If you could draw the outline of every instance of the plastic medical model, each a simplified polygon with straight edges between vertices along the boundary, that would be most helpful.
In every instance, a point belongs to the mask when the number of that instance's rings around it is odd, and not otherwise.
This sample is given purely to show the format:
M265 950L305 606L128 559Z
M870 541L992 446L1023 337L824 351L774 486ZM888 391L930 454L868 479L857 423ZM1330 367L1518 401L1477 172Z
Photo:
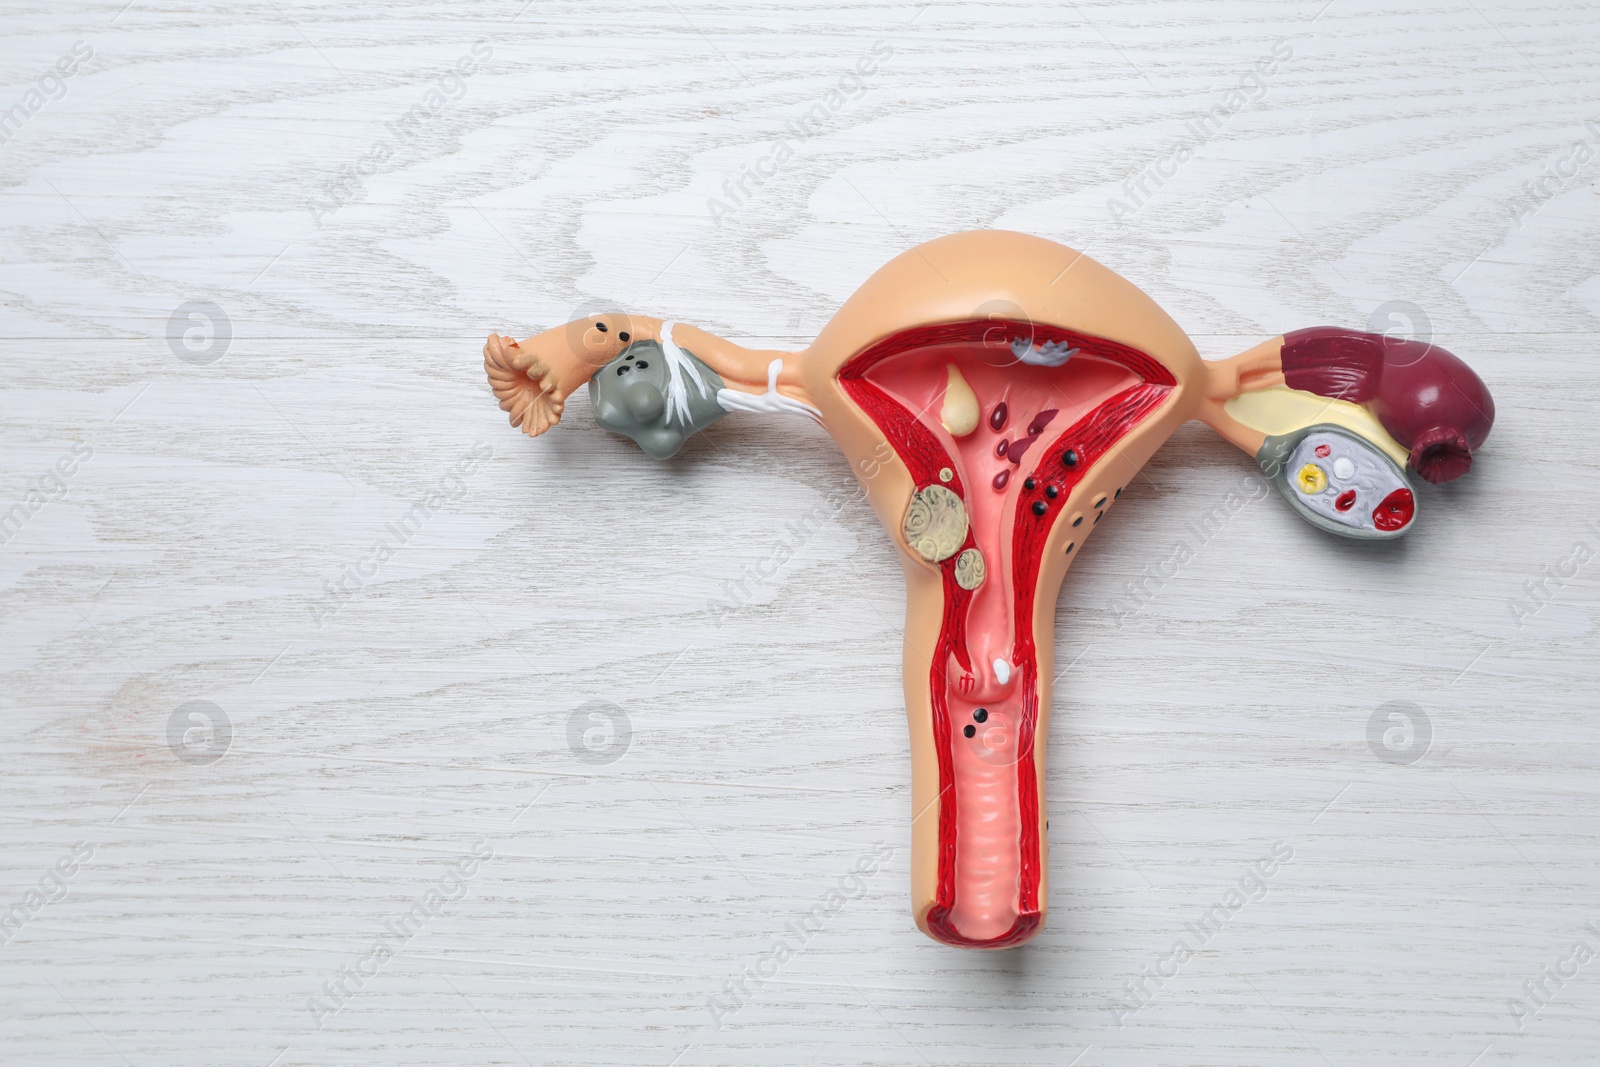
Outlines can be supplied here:
M1021 944L1043 928L1049 875L1042 819L1056 598L1067 569L1137 471L1181 423L1198 418L1254 458L1293 510L1327 533L1374 541L1402 537L1419 519L1413 476L1435 484L1465 475L1492 425L1494 405L1484 384L1464 363L1439 347L1335 328L1295 330L1224 361L1204 362L1183 330L1137 287L1088 257L1048 240L1011 232L975 231L937 239L899 256L868 278L808 348L797 352L749 350L688 324L636 316L594 315L519 342L494 334L483 349L489 380L512 424L535 436L557 424L572 393L587 384L599 426L630 437L652 456L668 458L694 433L731 412L804 417L820 423L843 451L902 560L908 589L902 670L913 763L912 902L916 924L949 946L995 949Z

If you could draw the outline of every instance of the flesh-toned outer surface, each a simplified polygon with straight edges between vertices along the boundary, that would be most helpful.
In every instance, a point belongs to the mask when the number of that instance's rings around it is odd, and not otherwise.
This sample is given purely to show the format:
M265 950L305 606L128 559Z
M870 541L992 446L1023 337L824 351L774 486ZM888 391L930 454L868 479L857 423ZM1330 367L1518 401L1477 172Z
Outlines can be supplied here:
M1394 438L1409 449L1412 468L1434 484L1460 477L1471 467L1471 453L1483 445L1492 427L1495 407L1486 386L1466 364L1447 350L1431 344L1329 327L1318 327L1285 333L1281 357L1285 383L1290 387L1367 405Z
M903 669L913 763L912 906L919 927L941 941L978 947L999 947L1022 940L1042 927L1049 892L1045 836L1018 855L1034 891L1019 913L1015 931L990 940L963 937L951 920L955 868L941 864L941 827L954 825L960 801L941 789L941 749L948 764L953 758L951 745L938 743L935 730L934 650L948 632L947 610L960 589L941 567L929 564L909 550L899 529L912 493L937 478L937 469L915 472L838 379L843 366L876 344L931 324L960 324L949 340L985 350L1007 342L1031 322L1039 339L1103 339L1149 357L1151 374L1175 382L1118 443L1116 449L1080 463L1077 481L1054 501L1047 521L1027 529L1038 545L1009 542L1013 558L1037 561L1024 573L1002 572L992 560L985 583L1011 581L1017 590L1013 619L1027 619L1031 647L1013 663L1010 692L1031 717L1031 735L1017 761L1018 811L1030 806L1042 831L1044 765L1056 595L1070 561L1080 555L1092 517L1074 531L1068 523L1078 511L1093 516L1092 500L1124 485L1177 425L1194 414L1205 387L1203 367L1189 340L1155 303L1115 273L1063 245L1019 234L983 230L942 238L902 254L872 276L841 309L800 361L806 388L901 553L908 583ZM1063 446L1035 444L1011 477L1017 485ZM1064 438L1083 415L1063 408L1042 437ZM915 422L931 448L936 445L937 404ZM969 478L960 483L964 500L995 491ZM945 706L943 740L954 738L962 725ZM1025 429L1031 415L1008 417L1012 435ZM973 437L992 443L997 439L984 420ZM993 400L980 395L986 419ZM885 396L886 410L901 410L900 405ZM910 348L930 343L911 337Z

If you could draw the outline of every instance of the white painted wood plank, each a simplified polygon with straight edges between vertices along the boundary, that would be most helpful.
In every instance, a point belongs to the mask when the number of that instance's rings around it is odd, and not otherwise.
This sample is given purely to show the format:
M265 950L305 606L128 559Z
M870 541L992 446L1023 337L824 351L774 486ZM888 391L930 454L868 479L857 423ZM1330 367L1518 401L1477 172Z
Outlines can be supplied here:
M1597 174L1600 17L1586 5L1293 3L618 4L111 3L12 4L0 50L0 111L82 40L94 54L0 144L0 505L27 498L64 456L74 471L0 553L7 772L0 782L0 909L78 863L0 951L1 1035L16 1062L211 1064L1572 1064L1600 1044L1600 980L1591 961L1559 986L1542 977L1599 927L1595 575L1548 579L1580 543L1600 549L1592 428L1600 399ZM1152 293L1214 358L1299 325L1362 325L1387 301L1406 301L1492 385L1499 422L1470 479L1425 495L1426 521L1399 546L1337 545L1263 499L1202 538L1192 525L1252 471L1200 426L1183 429L1154 460L1074 568L1061 599L1049 791L1053 913L1048 931L1022 951L975 956L927 942L906 914L909 776L899 680L900 571L830 440L813 427L729 418L663 465L594 427L580 395L559 431L533 442L509 430L482 383L477 349L489 329L527 334L601 299L768 345L804 344L871 270L915 241L981 226L1019 228L1084 248ZM1278 840L1295 850L1268 888L1119 1027L1114 1000ZM707 1003L880 842L893 857L747 1004L719 1019ZM1276 46L1292 52L1215 135L1119 221L1110 208ZM1368 750L1367 719L1391 699L1419 704L1434 732L1425 758L1395 767ZM325 593L431 488L452 497L346 602ZM223 710L232 736L216 763L178 761L166 740L174 711L197 699ZM585 763L568 744L573 711L597 699L624 709L631 729L615 763ZM220 307L232 336L204 366L176 358L167 323L188 300ZM721 626L711 602L780 541L795 559ZM801 139L797 125L875 45L885 57L850 100ZM1131 616L1118 598L1186 537L1197 556ZM738 205L725 190L788 137L794 155ZM404 939L390 928L438 884L459 895ZM393 127L433 89L451 99L407 136ZM1545 980L1549 1003L1519 1027L1507 1004ZM1541 580L1551 594L1519 625L1514 606ZM348 173L387 143L393 153L355 183ZM460 875L475 843L494 857Z

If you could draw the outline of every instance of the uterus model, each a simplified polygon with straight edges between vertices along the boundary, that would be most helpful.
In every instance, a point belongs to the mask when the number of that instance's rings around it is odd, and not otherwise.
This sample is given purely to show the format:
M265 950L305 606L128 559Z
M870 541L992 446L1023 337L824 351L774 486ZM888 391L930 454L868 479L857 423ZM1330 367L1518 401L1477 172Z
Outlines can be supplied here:
M1478 376L1438 346L1334 328L1313 328L1275 337L1227 360L1204 362L1185 333L1153 300L1113 271L1061 244L1015 232L975 231L939 238L898 256L866 280L807 349L796 352L747 349L691 325L628 314L593 315L520 341L491 334L483 351L490 384L513 425L536 437L560 421L568 397L587 384L599 426L631 437L651 456L669 457L694 433L732 411L797 416L818 421L838 443L902 560L907 590L902 664L912 763L912 912L921 931L948 945L992 950L1022 944L1044 927L1048 880L1044 785L1056 601L1064 575L1130 481L1180 424L1198 418L1252 457L1295 512L1328 533L1369 540L1399 538L1418 521L1414 475L1435 484L1464 475L1493 424L1493 402Z

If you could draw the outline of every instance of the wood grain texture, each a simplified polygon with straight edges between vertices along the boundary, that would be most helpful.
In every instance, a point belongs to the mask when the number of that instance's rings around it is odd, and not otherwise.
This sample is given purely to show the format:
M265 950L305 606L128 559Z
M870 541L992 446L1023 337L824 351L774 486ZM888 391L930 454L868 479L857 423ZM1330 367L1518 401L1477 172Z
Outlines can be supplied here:
M1590 445L1600 393L1599 11L1574 1L1446 0L1400 14L1379 3L665 3L33 2L7 5L0 108L28 103L0 150L0 503L42 502L0 550L5 772L0 779L0 906L28 913L0 948L0 1034L6 1062L139 1065L534 1064L1562 1065L1591 1061L1600 1042L1600 960L1552 983L1579 939L1600 951L1596 589L1600 466ZM964 954L923 939L908 916L909 773L899 679L901 578L890 548L824 432L803 423L729 417L665 464L596 429L580 394L560 429L534 442L510 431L483 382L478 349L489 330L525 335L602 301L699 325L753 345L802 345L874 268L912 243L973 226L1023 229L1085 249L1153 294L1215 359L1301 325L1362 326L1390 300L1424 310L1433 337L1479 369L1497 397L1499 424L1468 480L1423 494L1419 527L1399 545L1335 544L1269 498L1231 507L1254 468L1198 425L1168 443L1085 550L1062 592L1050 761L1052 921L1025 950ZM1112 1007L1279 840L1294 857L1133 1015ZM1367 722L1387 701L1412 701L1432 724L1431 748L1409 766L1375 758ZM232 728L220 760L187 762L168 744L173 714L192 700L215 704ZM821 904L824 920L735 1012L711 1000ZM1173 154L1280 41L1293 53L1179 166ZM191 300L221 308L232 337L182 345ZM1184 544L1192 557L1131 612L1126 589ZM793 558L724 613L730 587L782 546ZM889 53L835 111L828 97L875 46ZM726 213L707 206L749 168L772 172ZM1507 1002L1544 980L1549 1003L1519 1026ZM81 40L94 57L61 83L39 80ZM626 714L626 736L580 717L593 700ZM878 845L893 854L873 876L846 877ZM1142 205L1112 214L1149 167Z

